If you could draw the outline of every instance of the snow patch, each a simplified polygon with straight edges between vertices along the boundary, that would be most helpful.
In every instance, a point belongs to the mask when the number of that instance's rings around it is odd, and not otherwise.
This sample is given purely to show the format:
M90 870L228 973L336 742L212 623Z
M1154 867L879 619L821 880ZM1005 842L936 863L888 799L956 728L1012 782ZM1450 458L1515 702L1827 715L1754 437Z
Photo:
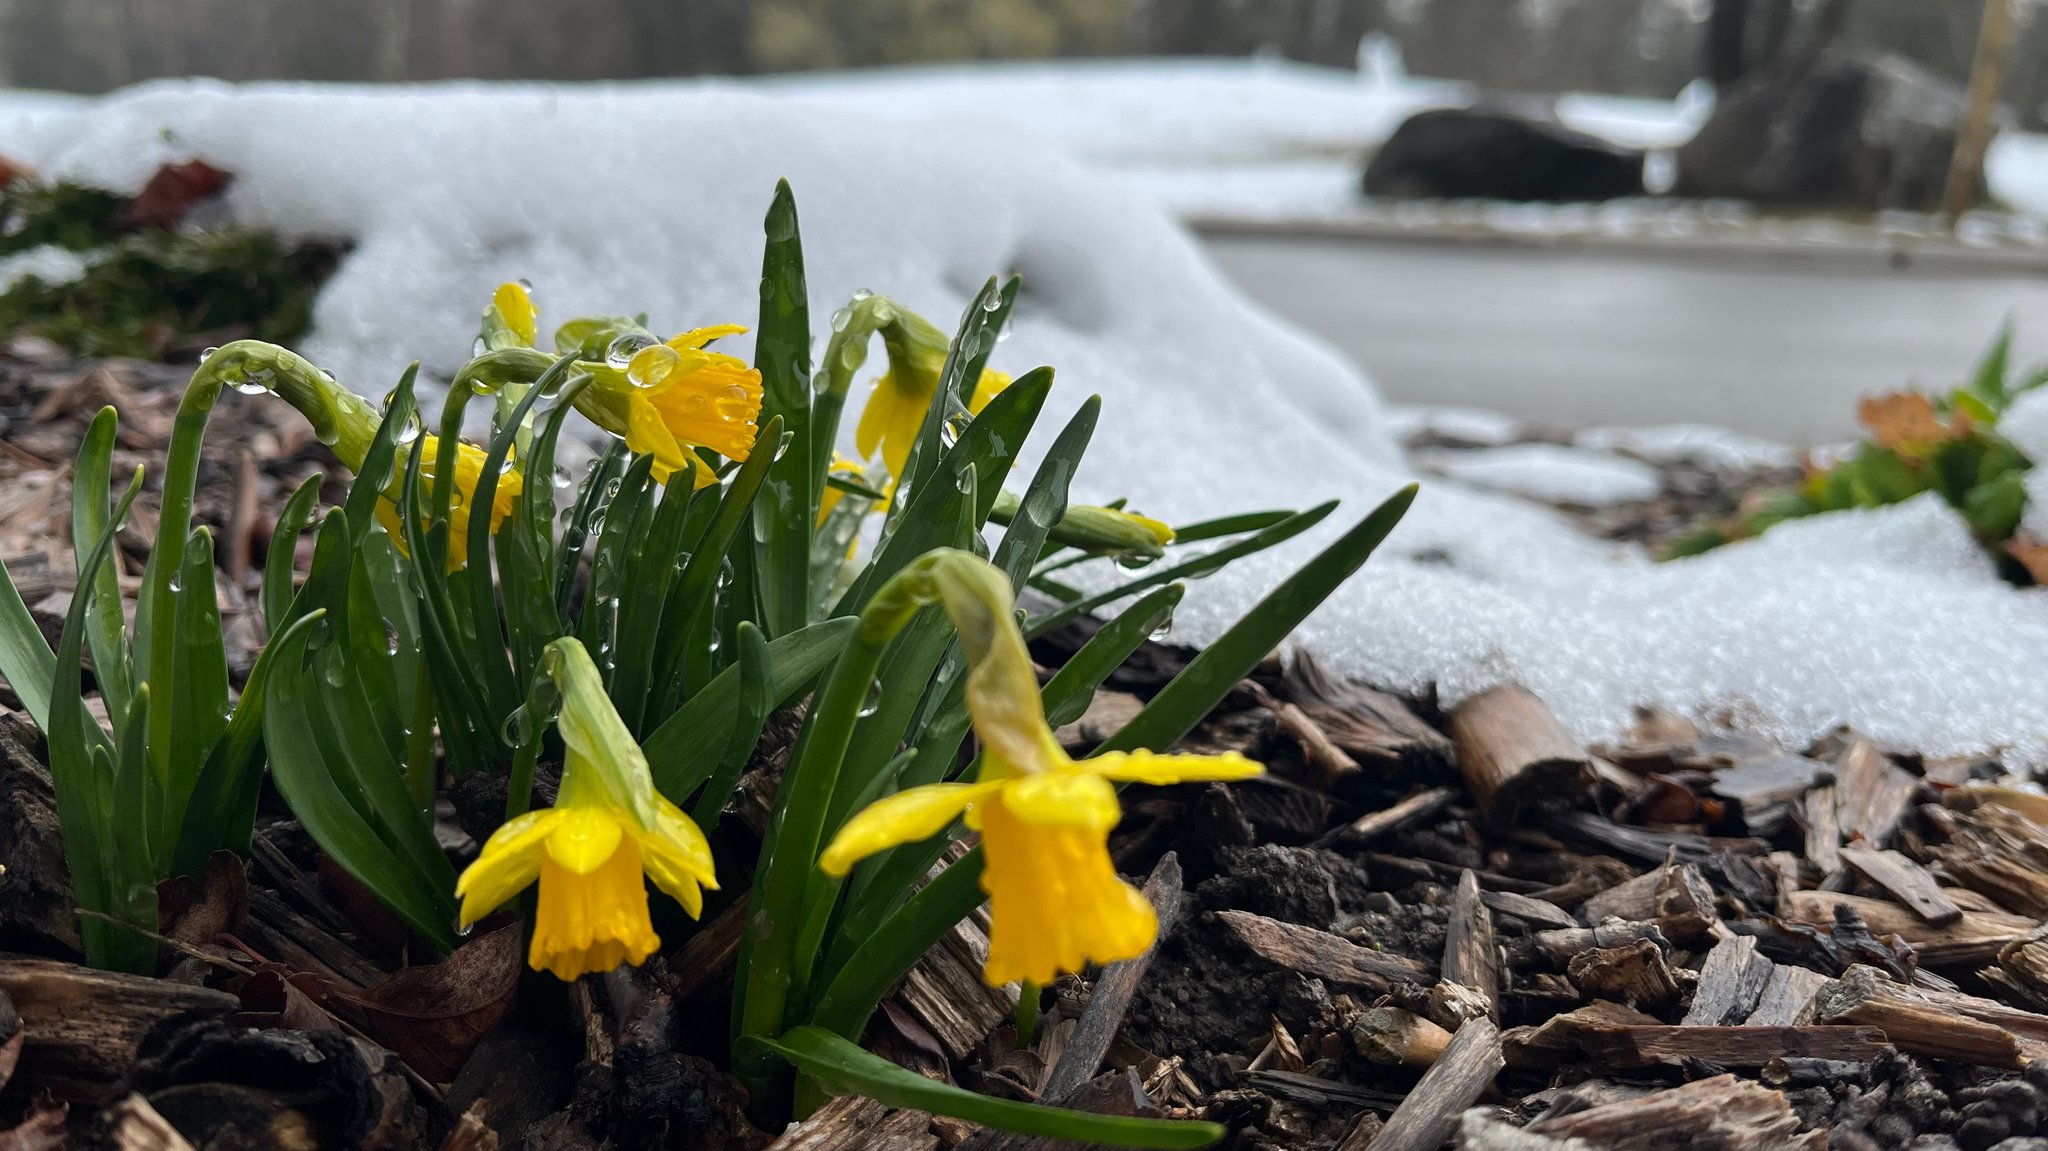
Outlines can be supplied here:
M1653 498L1662 488L1660 472L1646 463L1600 452L1548 443L1532 442L1471 451L1423 451L1414 456L1417 465L1460 481L1552 502L1594 507Z
M1573 437L1577 446L1627 454L1653 463L1667 464L1691 461L1732 469L1746 469L1796 466L1801 454L1786 444L1707 425L1681 423L1640 427L1601 426L1584 429Z
M85 255L53 244L45 244L0 258L0 293L4 291L32 276L51 288L82 279L89 265Z

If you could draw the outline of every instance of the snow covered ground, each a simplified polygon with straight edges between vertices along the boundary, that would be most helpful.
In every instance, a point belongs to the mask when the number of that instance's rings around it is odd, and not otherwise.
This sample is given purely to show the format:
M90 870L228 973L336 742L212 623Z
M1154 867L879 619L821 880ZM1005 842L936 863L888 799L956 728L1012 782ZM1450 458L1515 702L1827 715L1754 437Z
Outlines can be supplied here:
M453 86L413 89L172 83L147 86L14 130L0 145L53 173L133 189L161 162L198 155L237 174L230 207L244 221L355 239L355 248L320 299L306 353L375 396L413 356L446 373L466 354L478 311L494 283L523 275L536 283L545 314L645 310L662 329L754 318L762 210L778 175L792 179L802 215L814 316L869 286L946 321L991 271L1019 270L1028 283L997 366L1056 365L1055 414L1100 391L1105 413L1077 489L1175 520L1343 496L1347 523L1409 478L1390 415L1355 367L1246 302L1156 201L1084 154L1092 140L1223 150L1282 129L1307 152L1342 139L1352 110L1390 123L1397 97L1336 90L1327 76L1304 76L1301 89L1329 87L1329 100L1262 97L1262 80L1214 93L1200 66L1154 90L1105 68L1099 99L1081 86L1018 91L1031 72L996 70L985 92L968 76L933 73L908 112L891 111L890 77L743 84L703 82L584 88ZM2004 749L2020 762L2048 764L2048 594L2003 585L1955 515L1933 500L1794 524L1706 557L1667 565L1579 535L1546 509L1451 482L1432 482L1384 551L1305 626L1303 638L1344 670L1407 689L1435 685L1448 703L1505 678L1526 682L1584 739L1614 736L1648 703L1804 740L1840 723L1935 754ZM1207 641L1340 525L1197 584L1179 613L1177 637ZM1022 105L1038 139L996 123Z

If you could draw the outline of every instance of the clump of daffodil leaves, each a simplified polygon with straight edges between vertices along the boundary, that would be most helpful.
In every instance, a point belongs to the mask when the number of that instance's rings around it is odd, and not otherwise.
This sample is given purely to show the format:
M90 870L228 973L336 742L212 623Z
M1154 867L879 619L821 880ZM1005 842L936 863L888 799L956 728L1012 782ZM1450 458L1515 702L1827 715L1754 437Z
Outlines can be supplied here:
M1052 393L1050 368L1008 374L988 365L1019 285L988 281L951 338L898 301L863 291L834 315L816 360L794 199L781 185L768 212L758 319L751 332L722 318L666 336L630 316L576 316L543 338L540 308L524 283L491 294L472 357L449 379L435 430L423 427L412 369L376 405L288 349L246 340L212 351L188 385L168 454L159 533L131 630L107 554L142 478L110 497L114 412L102 411L79 450L72 517L80 591L53 652L8 579L0 579L0 669L46 734L89 961L134 971L154 969L155 882L198 870L216 848L245 852L264 774L321 849L398 914L425 952L454 950L469 926L498 907L524 912L530 965L568 981L682 946L705 920L747 904L734 990L731 1059L761 1121L782 1121L840 1090L1018 1131L1127 1146L1194 1147L1221 1136L1214 1124L1100 1116L983 1097L911 1073L857 1046L876 1006L919 958L988 900L992 925L985 977L1035 1011L1038 984L1143 954L1160 930L1151 906L1115 872L1106 848L1122 784L1242 779L1261 770L1246 758L1163 755L1368 556L1413 499L1405 488L1331 542L1200 654L1118 732L1077 760L1051 734L1080 715L1103 680L1169 622L1188 580L1303 533L1336 507L1224 515L1174 528L1121 507L1070 505L1067 491L1094 433L1100 400L1085 397L1026 471L1017 458ZM314 475L282 507L267 553L282 560L313 535L308 573L272 562L255 597L269 638L238 696L230 698L209 533L190 521L204 428L226 389L288 401L354 477L342 506L322 509ZM433 808L448 781L477 774L504 782L506 817L460 874L435 835ZM770 714L801 703L801 728L764 827L748 827L729 803ZM1108 617L1047 682L1034 675L1029 640L1098 609ZM602 445L577 478L555 461L572 416L575 442ZM1114 562L1091 595L1058 578L1065 568ZM83 670L88 653L112 731L85 710ZM491 409L474 442L461 434L477 396ZM859 380L875 336L888 358L879 376ZM534 809L537 774L554 781L552 804ZM710 846L752 839L760 850L735 856ZM862 410L842 437L849 396ZM751 333L751 361L729 346Z

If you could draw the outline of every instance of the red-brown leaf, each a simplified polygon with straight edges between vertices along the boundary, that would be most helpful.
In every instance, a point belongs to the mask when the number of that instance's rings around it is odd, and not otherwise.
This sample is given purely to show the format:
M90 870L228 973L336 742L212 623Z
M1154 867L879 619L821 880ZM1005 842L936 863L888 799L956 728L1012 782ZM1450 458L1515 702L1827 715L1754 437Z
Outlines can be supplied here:
M453 1080L477 1044L509 1010L516 992L522 963L522 933L518 919L505 915L494 928L479 933L438 964L408 968L393 973L360 994L338 993L335 1009L349 1015L365 1033L393 1051L426 1078L439 1083Z

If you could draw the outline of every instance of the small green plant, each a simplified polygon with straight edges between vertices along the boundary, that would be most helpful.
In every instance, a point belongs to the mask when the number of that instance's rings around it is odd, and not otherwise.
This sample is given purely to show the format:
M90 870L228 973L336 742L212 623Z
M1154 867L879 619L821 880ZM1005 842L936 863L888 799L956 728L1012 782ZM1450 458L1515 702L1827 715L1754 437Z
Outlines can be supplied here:
M298 408L355 477L343 507L320 512L316 477L285 505L268 554L288 557L307 530L316 540L303 584L280 562L265 572L261 603L272 636L225 731L219 780L174 711L124 704L111 736L82 719L82 651L100 668L119 592L94 564L120 512L105 507L112 414L97 422L79 473L82 593L58 651L51 654L8 584L0 599L0 668L32 701L61 764L67 849L78 872L119 876L79 886L81 903L146 929L153 916L118 902L224 846L245 847L261 764L316 843L436 949L454 948L467 924L537 883L529 961L566 979L642 959L697 929L656 925L642 874L696 917L749 901L730 1028L732 1064L762 1121L779 1122L844 1089L1009 1129L1126 1146L1194 1147L1221 1137L1215 1125L1106 1117L990 1099L914 1076L857 1045L878 1003L919 957L993 893L996 937L987 977L1031 981L1141 953L1157 930L1149 906L1113 873L1103 844L1120 811L1112 782L1244 777L1257 764L1153 755L1187 733L1387 536L1414 496L1405 488L1330 544L1195 659L1090 758L1074 762L1051 739L1117 667L1170 620L1182 583L1308 531L1336 507L1233 515L1172 528L1119 507L1069 506L1068 491L1095 429L1099 399L1081 402L1017 493L1003 490L1052 390L1048 367L1011 377L987 366L1019 285L988 282L951 339L895 301L863 292L835 320L816 374L795 203L784 185L769 208L754 364L713 349L730 325L662 337L630 317L574 317L541 350L537 308L522 285L504 285L484 313L477 354L452 379L435 434L424 432L409 370L378 408L285 348L244 340L211 353L188 390L166 484L165 539L185 541L200 434L221 389L276 394ZM217 621L190 592L212 577L203 531L153 561L143 603L156 694L222 681L217 715L226 713ZM807 704L759 853L750 861L712 855L729 800L772 712ZM460 879L434 839L433 804L445 779L480 772L506 779L506 820ZM197 795L176 852L133 864L125 829L156 814L146 774L160 722ZM1042 688L1024 640L1084 613L1125 603ZM855 374L878 335L890 360L856 427L859 461L833 452ZM614 435L571 494L555 448L572 413ZM1130 574L1086 595L1055 577L1077 563L1112 561ZM92 958L147 970L154 950L108 928ZM540 764L562 764L554 805L529 811ZM484 442L458 438L473 397L493 404ZM1028 585L1058 605L1026 615L1013 598ZM979 832L981 843L936 873L951 846Z
M1667 552L1672 557L1698 554L1729 542L1758 535L1779 522L1833 511L1884 506L1935 491L1965 518L1973 532L2015 580L2029 579L2011 546L2025 510L2024 476L2035 464L1998 432L1998 422L2013 398L2048 383L2048 365L2017 375L2010 366L2011 331L2001 331L1967 383L1937 397L1908 390L1864 397L1857 416L1869 435L1836 464L1811 468L1797 487L1769 488L1750 494L1734 521L1709 526L1674 542Z

